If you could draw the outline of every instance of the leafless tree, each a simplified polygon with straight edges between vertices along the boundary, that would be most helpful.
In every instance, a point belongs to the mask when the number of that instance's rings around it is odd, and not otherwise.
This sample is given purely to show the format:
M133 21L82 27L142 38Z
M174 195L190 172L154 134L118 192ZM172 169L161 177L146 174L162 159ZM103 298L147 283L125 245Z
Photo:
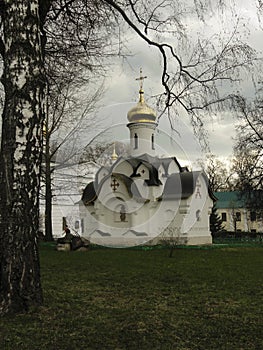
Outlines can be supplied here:
M188 238L184 236L184 235L180 233L180 229L176 227L168 226L163 232L161 235L161 239L160 241L162 245L168 248L169 248L169 258L172 258L173 256L174 251L178 246L183 245L187 245L188 241Z
M120 24L132 30L148 45L155 48L160 53L162 68L161 81L165 92L157 96L162 111L179 104L189 113L194 126L202 126L203 121L199 113L203 108L210 112L213 106L223 106L230 99L230 94L223 94L219 82L235 83L240 77L238 73L241 68L250 68L256 53L249 47L238 39L238 21L233 31L223 43L216 37L203 40L199 38L191 50L187 46L188 56L183 56L180 52L180 44L187 35L184 29L185 11L191 16L196 12L198 19L204 20L204 14L210 2L205 0L193 1L194 6L191 11L184 6L184 1L170 1L162 0L157 3L147 0L127 0L120 1L106 0L0 0L0 52L3 62L3 73L2 82L5 94L4 101L0 164L0 314L29 310L31 305L38 305L42 303L42 293L40 279L37 237L39 222L38 206L39 202L40 174L43 139L42 133L45 117L44 103L47 83L55 82L59 76L67 81L73 78L69 73L69 65L77 68L72 71L73 77L81 82L87 72L95 74L95 67L102 64L104 59L111 57L113 53L102 50L101 61L92 54L93 39L103 49L115 32L117 36L123 31L118 30ZM112 48L121 54L121 40ZM163 40L163 32L169 40ZM79 75L81 67L83 74Z
M161 94L156 95L160 109L160 118L166 110L170 121L176 112L176 107L181 106L189 115L194 129L201 140L206 141L204 127L205 114L230 108L236 104L237 95L222 88L222 84L227 87L239 83L245 70L250 70L256 57L256 52L247 44L241 41L240 33L241 19L232 17L233 25L231 32L224 31L222 36L218 33L209 38L197 36L196 41L188 41L186 26L187 19L191 16L200 23L204 22L207 15L213 16L220 7L223 13L226 5L230 5L225 1L212 2L208 1L191 1L187 2L178 0L176 1L164 0L154 3L148 0L136 1L132 0L115 2L114 0L103 0L116 11L136 34L141 39L159 52L162 69L161 80L164 90Z
M240 117L239 124L237 127L237 133L234 150L233 169L237 176L237 188L246 199L248 206L256 207L262 210L263 202L263 126L262 111L263 109L261 91L259 91L259 94L254 102L248 104L245 99L241 99L239 104L240 108Z
M228 191L233 190L235 181L231 167L231 163L228 165L221 160L213 154L208 154L206 158L205 163L203 160L200 164L202 168L203 168L207 175L209 180L209 185L212 192L221 191Z
M42 176L43 188L41 194L45 203L45 240L49 241L53 241L52 222L52 202L54 185L53 180L54 174L57 169L67 167L67 165L72 166L72 162L75 157L82 152L82 148L75 146L74 140L79 133L79 129L86 119L85 125L91 124L91 114L94 110L96 102L100 99L102 90L100 88L91 96L85 96L85 100L77 98L78 92L76 85L73 80L68 82L62 81L60 86L59 93L55 92L46 94L46 116L43 128L44 139ZM57 162L56 159L57 154L66 143L66 153L63 158L63 164ZM59 88L58 79L56 83L56 88Z

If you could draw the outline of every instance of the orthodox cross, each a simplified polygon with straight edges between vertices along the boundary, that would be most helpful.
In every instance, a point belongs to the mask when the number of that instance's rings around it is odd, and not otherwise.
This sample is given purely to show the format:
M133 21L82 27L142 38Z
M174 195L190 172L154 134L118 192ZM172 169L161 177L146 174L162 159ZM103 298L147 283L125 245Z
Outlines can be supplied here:
M140 90L142 90L143 86L143 82L145 78L146 80L147 76L143 76L142 73L142 68L140 68L140 77L139 77L135 79L140 81Z
M110 186L112 187L113 191L116 191L119 186L119 184L115 178L113 178L113 179Z

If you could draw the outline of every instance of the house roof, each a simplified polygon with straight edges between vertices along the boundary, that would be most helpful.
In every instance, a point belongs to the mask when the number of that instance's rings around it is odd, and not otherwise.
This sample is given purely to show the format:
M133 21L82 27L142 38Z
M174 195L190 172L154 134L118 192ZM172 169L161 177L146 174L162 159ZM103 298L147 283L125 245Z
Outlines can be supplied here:
M214 194L216 198L216 202L215 205L217 209L222 209L233 208L231 209L238 208L243 208L247 205L245 205L245 200L244 196L242 199L241 193L238 191L230 191L228 192L215 192Z

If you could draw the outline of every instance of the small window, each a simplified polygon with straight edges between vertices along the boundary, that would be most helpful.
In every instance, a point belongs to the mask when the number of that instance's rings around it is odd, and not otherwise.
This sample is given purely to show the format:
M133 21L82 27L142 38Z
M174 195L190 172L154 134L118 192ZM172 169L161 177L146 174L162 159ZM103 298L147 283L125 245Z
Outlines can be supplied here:
M225 222L227 221L227 216L225 212L224 211L221 215L221 220Z
M151 138L152 144L152 149L154 150L155 149L154 142L154 135L153 133Z
M66 217L62 217L62 230L64 230L66 225L67 225L67 222Z
M138 149L138 136L135 132L134 137L134 149Z
M236 212L236 221L241 221L241 213L240 212Z
M76 220L75 223L75 228L77 231L80 227L80 223L79 220Z
M256 221L256 212L250 212L250 217L251 221Z

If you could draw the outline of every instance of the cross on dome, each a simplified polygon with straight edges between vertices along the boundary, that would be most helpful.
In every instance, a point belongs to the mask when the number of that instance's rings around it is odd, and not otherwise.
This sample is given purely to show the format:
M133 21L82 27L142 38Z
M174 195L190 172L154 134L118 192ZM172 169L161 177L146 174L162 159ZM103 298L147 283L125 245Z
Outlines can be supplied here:
M140 68L140 77L139 77L134 80L138 80L140 84L139 97L139 101L135 107L134 107L129 111L127 116L129 123L151 123L156 124L156 114L154 110L146 104L144 98L143 83L147 76L143 76L142 72L142 68Z
M140 77L139 77L135 79L140 81L140 91L142 91L143 87L143 83L145 78L146 80L147 76L143 76L142 73L142 68L140 68Z

